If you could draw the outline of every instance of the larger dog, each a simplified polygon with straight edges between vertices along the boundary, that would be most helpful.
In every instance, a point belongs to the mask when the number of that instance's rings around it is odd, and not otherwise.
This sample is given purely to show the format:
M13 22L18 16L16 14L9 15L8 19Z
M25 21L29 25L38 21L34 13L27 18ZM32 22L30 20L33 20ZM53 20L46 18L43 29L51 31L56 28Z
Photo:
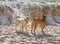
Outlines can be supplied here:
M37 11L32 11L28 14L31 15L31 18L32 18L31 33L35 33L35 29L36 29L36 27L39 25L41 28L43 33L44 33L44 29L46 25L46 17L47 17L47 15L51 15L51 11L49 6L43 7L43 10L37 12L38 13L38 15L40 15L37 17L38 19L35 19L34 16L32 13ZM39 18L39 16L41 16L41 17ZM41 16L42 15L42 16Z

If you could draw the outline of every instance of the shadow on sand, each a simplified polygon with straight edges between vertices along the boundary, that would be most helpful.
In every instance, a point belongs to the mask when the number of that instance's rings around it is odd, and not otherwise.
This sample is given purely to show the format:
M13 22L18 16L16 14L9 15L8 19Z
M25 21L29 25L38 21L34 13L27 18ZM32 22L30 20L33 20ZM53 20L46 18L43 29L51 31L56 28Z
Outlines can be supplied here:
M41 35L35 35L33 36L37 39L39 39L42 38L40 39L51 37L55 37L53 35L43 34Z
M21 32L16 32L19 36L22 35L26 36L27 37L33 37L28 34L29 33Z
M27 33L23 32L18 32L16 33L20 36L21 35L23 35L27 37L33 37L37 39L40 39L41 37L41 39L50 37L54 37L54 35L49 35L44 33L41 35L32 34L34 35L32 36Z

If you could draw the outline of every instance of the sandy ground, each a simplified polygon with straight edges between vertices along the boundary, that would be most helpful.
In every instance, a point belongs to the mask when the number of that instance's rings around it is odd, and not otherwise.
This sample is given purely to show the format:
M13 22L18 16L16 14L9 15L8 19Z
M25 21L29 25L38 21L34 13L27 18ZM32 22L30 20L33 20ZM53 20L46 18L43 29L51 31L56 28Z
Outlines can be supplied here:
M60 27L58 26L46 26L45 30L45 34L38 33L40 32L39 29L36 29L36 34L32 36L30 36L32 35L27 32L28 33L16 33L15 29L16 27L12 25L8 26L5 26L1 25L0 28L0 44L60 44Z

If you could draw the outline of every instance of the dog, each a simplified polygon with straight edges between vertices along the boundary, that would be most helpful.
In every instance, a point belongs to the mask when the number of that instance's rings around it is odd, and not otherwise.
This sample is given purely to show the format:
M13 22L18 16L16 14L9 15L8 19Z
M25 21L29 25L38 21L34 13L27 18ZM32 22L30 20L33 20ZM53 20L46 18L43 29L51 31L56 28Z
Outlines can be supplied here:
M45 18L46 20L46 16L44 16L42 12L43 17L42 15L40 19L39 17L40 16L40 11L37 12L37 11L31 11L29 14L32 19L31 31L32 34L35 34L36 33L35 30L38 25L40 26L43 33L44 33L44 29L46 24ZM39 16L37 18L37 20L34 16L34 14L31 13L33 13L36 12L38 13L36 15L39 14Z
M15 26L20 28L19 29L18 31L16 28L16 32L21 32L19 31L23 32L24 27L26 28L26 32L27 32L27 27L26 27L25 26L28 26L27 25L29 21L29 17L27 17L23 20L21 20L21 21L16 19L16 21Z
M40 32L44 33L44 29L46 25L46 17L49 15L51 15L51 8L48 6L43 6L43 9L41 9L37 11L38 10L34 11L32 11L28 14L30 15L32 19L31 32L32 33L36 33L35 30L38 25L40 26L42 31ZM35 14L32 14L33 13ZM36 15L36 16L35 17L35 15Z

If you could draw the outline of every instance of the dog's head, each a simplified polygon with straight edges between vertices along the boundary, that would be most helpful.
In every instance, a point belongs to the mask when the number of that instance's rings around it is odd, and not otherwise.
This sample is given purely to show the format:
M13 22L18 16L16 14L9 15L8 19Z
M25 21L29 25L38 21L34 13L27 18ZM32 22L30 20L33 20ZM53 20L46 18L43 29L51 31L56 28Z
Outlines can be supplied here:
M43 14L46 15L51 15L51 8L48 6L43 6Z
M60 15L60 5L56 5L54 9L53 10L53 14L58 15Z

